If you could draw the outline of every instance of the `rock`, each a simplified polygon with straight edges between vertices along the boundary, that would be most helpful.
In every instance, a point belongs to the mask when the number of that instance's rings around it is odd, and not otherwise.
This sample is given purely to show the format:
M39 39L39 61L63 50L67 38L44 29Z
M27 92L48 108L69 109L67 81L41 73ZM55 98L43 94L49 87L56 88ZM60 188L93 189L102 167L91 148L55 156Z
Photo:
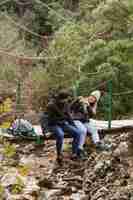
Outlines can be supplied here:
M2 162L4 158L3 154L0 154L0 162Z
M2 200L4 200L7 199L5 200L9 199L10 195L8 191L8 190L1 186L0 187L0 199Z
M20 159L19 164L22 165L35 166L36 164L36 159L37 159L34 154L32 154L29 156L23 155Z
M127 143L125 142L121 142L115 150L114 149L113 156L116 157L127 157L129 153L129 147Z
M44 187L49 189L53 188L53 184L52 180L51 180L47 178L44 178L40 180L39 181L38 183L39 187Z
M56 199L54 200L58 199L56 197L60 196L60 193L61 191L57 189L53 189L55 190L45 190L44 193L43 191L41 195L42 195L39 200L44 200L45 199L52 200Z
M68 186L64 188L61 188L61 195L65 196L63 195L69 195L69 196L73 193L77 192L77 191L76 187L74 191L73 191L72 187Z
M3 176L1 180L1 185L6 188L11 192L14 187L18 185L17 190L24 194L31 194L35 196L35 192L37 197L38 194L40 189L40 188L37 184L37 182L34 177L26 176L21 176L18 172L14 170L15 171L10 171Z
M114 186L120 186L121 185L120 180L117 179L114 183Z
M40 188L37 184L37 182L35 178L30 176L27 176L24 181L25 187L23 190L24 193L28 194L32 194L34 192L38 193L40 189Z
M73 193L70 198L70 200L81 200L81 196L80 193Z
M92 200L100 200L101 197L101 199L102 200L102 198L104 198L108 193L109 192L107 188L105 187L100 188L94 195L93 194Z
M45 191L41 191L39 195L38 200L45 200L46 199L47 200L46 192Z
M5 188L11 185L14 185L16 182L18 176L19 178L19 173L18 175L17 170L15 174L11 172L6 173L2 178L1 181L1 185L5 187Z
M95 174L96 173L100 173L101 170L104 166L104 162L103 161L99 161L95 166L94 169Z
M113 156L116 157L120 157L121 153L119 148L116 148L113 153Z
M104 161L100 161L95 165L94 169L94 173L95 173L101 177L104 177L106 175L107 171L111 166L111 161L109 160L102 160Z
M77 188L75 187L70 188L72 189L72 193L76 193L77 192Z
M27 195L23 195L19 198L22 198L22 200L34 200L34 197L30 196L32 195L25 194Z
M30 154L30 156L32 152L35 151L35 145L31 143L32 144L27 144L27 146L25 146L21 149L19 149L19 153L24 154Z

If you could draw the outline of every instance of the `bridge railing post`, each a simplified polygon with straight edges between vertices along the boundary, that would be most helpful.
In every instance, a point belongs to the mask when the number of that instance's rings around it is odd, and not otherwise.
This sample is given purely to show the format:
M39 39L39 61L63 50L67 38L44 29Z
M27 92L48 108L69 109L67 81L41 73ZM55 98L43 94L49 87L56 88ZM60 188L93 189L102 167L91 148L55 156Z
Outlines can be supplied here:
M108 83L108 107L109 105L108 110L108 128L110 129L111 128L112 114L112 81L111 79Z

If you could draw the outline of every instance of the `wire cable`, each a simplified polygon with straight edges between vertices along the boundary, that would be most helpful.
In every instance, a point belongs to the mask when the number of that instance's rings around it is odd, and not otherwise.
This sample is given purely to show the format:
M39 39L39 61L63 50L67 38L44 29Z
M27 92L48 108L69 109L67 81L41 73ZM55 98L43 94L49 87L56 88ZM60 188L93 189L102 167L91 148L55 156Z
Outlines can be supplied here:
M12 0L6 0L2 2L1 1L0 6L1 6L5 4L10 1Z
M56 59L62 57L62 54L61 56L57 56L53 57L55 56L49 57L38 57L36 56L32 57L23 55L19 55L12 53L7 52L1 48L0 49L0 54L5 54L5 55L17 58L25 59L34 60L41 60L52 59Z
M20 24L15 22L12 18L7 15L8 14L3 13L4 17L7 19L13 24L21 29L22 29L28 32L33 35L38 37L42 39L43 38L45 37L41 35L30 30L25 26L24 25L20 25Z
M116 96L123 96L124 95L133 94L133 90L130 90L126 91L118 93L114 93L111 95Z
M57 33L54 35L42 35L31 30L24 25L16 22L16 21L11 18L13 17L11 17L5 13L3 13L3 16L13 24L17 27L18 27L23 30L33 35L42 39L56 38L59 34L59 36L65 34L63 33Z

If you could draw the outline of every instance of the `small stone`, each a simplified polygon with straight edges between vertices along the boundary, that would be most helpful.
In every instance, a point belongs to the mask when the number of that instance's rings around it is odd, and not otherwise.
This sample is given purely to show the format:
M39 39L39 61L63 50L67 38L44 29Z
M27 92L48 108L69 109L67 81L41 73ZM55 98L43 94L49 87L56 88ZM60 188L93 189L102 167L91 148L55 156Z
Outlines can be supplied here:
M41 187L49 188L49 189L53 188L53 184L51 180L46 178L43 178L41 181L40 179L38 185Z
M104 167L104 162L103 161L99 161L95 166L94 168L94 172L97 173Z
M121 184L119 180L116 180L114 183L115 186L120 186L120 184Z

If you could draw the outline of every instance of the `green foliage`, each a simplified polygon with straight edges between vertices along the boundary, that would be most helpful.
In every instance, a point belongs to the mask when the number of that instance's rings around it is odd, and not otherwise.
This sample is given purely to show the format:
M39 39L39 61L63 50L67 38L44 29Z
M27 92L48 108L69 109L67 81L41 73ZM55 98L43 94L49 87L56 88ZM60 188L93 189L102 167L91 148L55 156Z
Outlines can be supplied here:
M29 165L22 165L18 166L18 171L21 176L28 176L29 173L31 168Z
M80 95L87 95L103 81L107 81L111 79L113 82L113 93L117 93L133 89L133 68L132 70L133 60L132 56L133 48L133 1L131 0L85 0L79 0L79 8L74 12L69 6L65 7L66 1L42 0L45 5L35 2L30 9L34 17L31 20L28 27L29 28L37 33L47 35L52 35L53 37L49 39L48 47L42 48L40 38L37 38L28 34L27 40L34 42L28 39L34 39L35 44L40 45L41 56L47 57L42 67L40 62L32 71L33 95L33 106L36 110L45 106L49 91L50 90L62 86L67 88L73 87L78 80L79 86L78 91ZM114 94L113 99L113 115L115 116L133 112L131 96L116 97ZM1 73L0 78L7 77L9 82L15 79L15 67L11 67L11 65L6 65L3 70L0 66Z
M11 83L17 84L16 83L16 77L17 79L16 69L15 65L9 64L2 64L4 65L0 65L0 73L1 71L0 76L0 80L5 80L10 82Z
M32 104L35 110L37 110L37 111L41 109L45 109L43 108L46 107L48 95L51 85L50 87L50 79L49 75L46 70L47 69L41 68L43 67L38 67L37 71L36 69L33 70L31 75L32 83L33 92L32 97Z
M0 184L0 197L2 200L3 196L5 190L4 187Z
M80 63L82 63L84 51L82 47L85 43L83 39L82 34L84 34L84 29L82 30L80 25L70 22L65 25L57 32L57 36L51 43L49 47L49 51L48 53L49 55L54 54L52 55L57 56L57 58L49 60L48 64L47 65L48 71L54 81L57 85L61 85L68 86L72 85L74 80L76 80L79 75L80 65Z
M21 193L24 187L24 184L21 178L20 177L16 177L16 183L12 186L11 191L13 194L17 194Z
M113 92L120 92L129 90L133 90L132 83L133 85L132 69L133 59L132 61L133 42L131 38L132 35L130 27L133 23L131 19L131 8L129 5L129 1L116 1L118 0L110 1L89 1L80 1L81 21L76 24L74 23L66 23L61 27L57 33L59 33L61 37L57 37L50 43L48 55L52 52L56 52L57 59L49 60L47 67L52 78L53 85L63 85L67 87L71 87L75 83L78 78L79 82L79 94L82 95L89 94L89 92L103 81L113 80ZM127 113L132 108L128 104L128 98L124 99L125 105L124 103L125 108L121 109L123 101L123 98L114 98L113 103L114 117L116 113L118 114ZM82 19L87 20L88 15L88 24ZM92 75L89 73L94 73Z
M12 144L8 143L10 142L5 142L4 145L4 151L3 152L6 157L11 158L16 154L16 147Z

